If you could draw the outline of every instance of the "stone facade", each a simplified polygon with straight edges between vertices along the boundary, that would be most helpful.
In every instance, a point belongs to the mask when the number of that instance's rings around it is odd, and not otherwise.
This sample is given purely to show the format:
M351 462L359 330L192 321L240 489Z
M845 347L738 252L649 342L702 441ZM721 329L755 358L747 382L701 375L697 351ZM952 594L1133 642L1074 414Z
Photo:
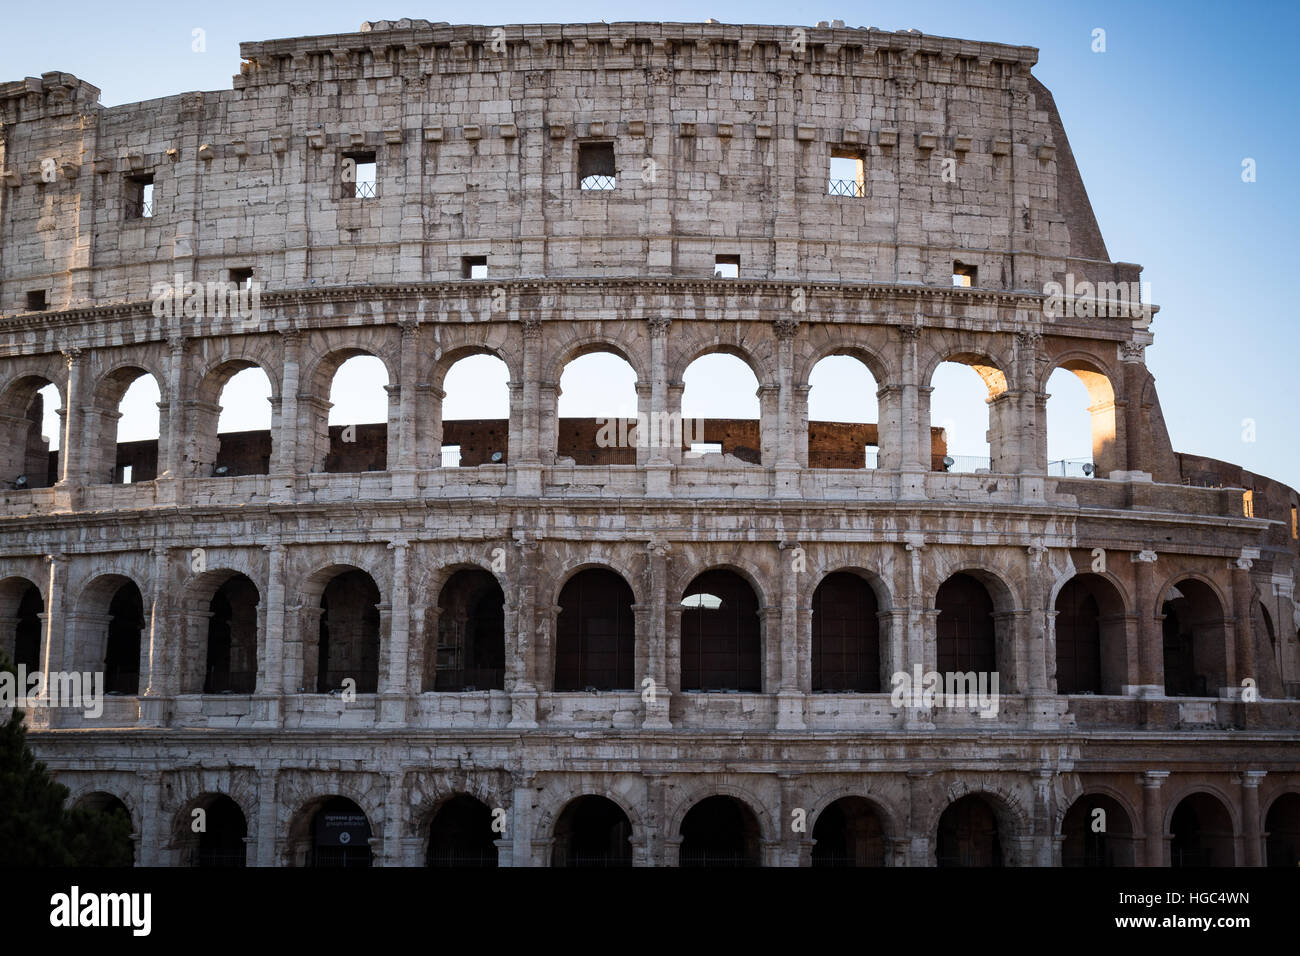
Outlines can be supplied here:
M32 396L51 382L60 392L63 442L46 481L0 492L0 611L7 635L23 632L23 594L39 590L39 666L48 673L103 670L127 616L112 602L133 584L141 605L137 682L92 720L74 709L32 708L33 745L74 795L111 794L132 814L139 863L184 863L190 810L222 794L243 812L249 865L293 865L311 856L312 815L326 797L346 797L365 814L377 863L422 864L437 810L462 793L503 814L494 838L501 865L549 865L575 798L601 795L621 808L635 865L675 865L689 854L688 812L710 796L741 806L750 862L792 866L814 862L817 823L837 800L862 797L874 812L873 862L921 866L944 862L941 816L968 794L990 810L1001 863L1069 863L1070 808L1103 796L1130 863L1157 865L1215 850L1214 862L1258 865L1297 823L1300 650L1297 646L1295 490L1225 465L1173 452L1144 354L1150 322L1100 314L1053 318L1044 307L1049 282L1135 283L1141 267L1110 261L1033 49L873 30L722 25L618 24L470 27L400 20L350 34L243 44L234 88L102 109L95 87L62 72L0 85L0 399L8 481L45 472ZM591 427L557 418L558 379L567 362L592 351L612 351L633 366L642 415L679 415L684 368L711 351L739 355L758 378L761 421L709 424L727 454L692 459L677 442L582 459ZM892 704L891 674L942 668L946 613L938 592L954 575L975 579L987 595L1001 696L997 717ZM730 569L757 600L759 690L683 690L684 593L708 569ZM589 568L616 572L631 590L632 685L600 691L555 691L565 586ZM439 598L456 572L490 573L503 594L504 663L498 689L428 690L449 632ZM878 634L879 690L819 693L814 636L818 585L839 570L868 583ZM986 474L947 473L929 415L930 375L946 359L973 365L989 387L991 463ZM1092 396L1095 477L1052 477L1046 466L1046 379L1058 367L1077 373ZM879 426L809 425L810 370L829 354L858 357L879 384ZM327 423L332 374L354 354L377 356L388 370L389 418L349 447ZM255 658L252 693L211 693L216 599L238 574L256 588L255 638L226 663ZM496 355L510 368L510 420L442 423L443 378L458 359ZM1061 693L1057 638L1064 591L1083 577L1096 605L1096 689ZM256 315L158 315L160 283L220 281L249 268L262 289ZM271 433L216 437L221 386L254 365L272 384ZM116 445L117 402L141 374L160 383L160 440ZM1176 586L1200 693L1170 693L1169 601ZM1228 827L1191 843L1174 818L1185 797L1212 801ZM615 188L580 189L586 145L613 144ZM861 196L826 194L831 153L861 160ZM336 667L375 677L354 699L325 689ZM354 196L347 162L377 165L375 197ZM463 441L464 468L440 468L442 444ZM714 278L717 256L739 257L739 278ZM851 462L864 443L879 447L877 468ZM110 481L126 462L146 481ZM143 184L153 186L150 216L137 208ZM488 278L463 277L484 256Z

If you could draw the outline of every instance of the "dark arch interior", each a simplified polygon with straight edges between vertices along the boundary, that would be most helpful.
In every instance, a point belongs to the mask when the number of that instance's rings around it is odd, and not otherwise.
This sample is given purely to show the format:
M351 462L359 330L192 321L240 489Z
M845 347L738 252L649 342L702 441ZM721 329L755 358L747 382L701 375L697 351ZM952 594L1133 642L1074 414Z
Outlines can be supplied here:
M559 602L560 610L557 626L554 688L559 691L632 689L635 685L634 666L635 644L633 610L634 596L630 587L620 575L607 569L587 569L573 576L560 591Z
M220 586L211 600L207 647L206 675L203 692L207 694L253 694L256 679L257 623L258 590L246 576L238 573Z
M310 849L307 855L307 865L313 867L344 868L367 867L372 866L372 851L370 846L371 830L367 817L358 805L350 799L336 796L325 800L311 817Z
M860 797L845 797L836 801L824 809L818 817L813 829L812 866L817 867L877 867L885 865L885 839L880 817L870 802Z
M725 570L712 570L699 575L684 592L681 618L681 687L683 691L700 691L719 690L749 692L761 692L761 641L757 599L751 586L736 573Z
M324 589L321 601L322 610L318 649L317 692L326 693L343 687L344 679L353 678L357 694L377 692L379 645L379 590L367 573L353 569L335 576Z
M684 867L761 867L761 838L758 823L752 811L740 801L728 796L719 795L706 798L689 810L681 825L680 865Z
M208 794L196 801L190 809L183 812L177 823L177 842L182 852L183 865L198 867L242 867L246 865L246 853L247 822L243 811L233 799L223 794ZM197 820L193 810L203 810L202 823L204 829L196 832L194 828Z
M96 791L82 797L74 804L74 809L86 810L97 813L114 815L124 821L124 825L120 828L120 845L113 847L97 847L94 855L102 861L121 861L129 865L134 862L134 842L131 838L133 827L129 810L121 799L111 794L101 791Z
M1099 574L1083 573L1071 578L1061 589L1055 603L1055 644L1057 689L1060 694L1119 694L1127 680L1126 634L1123 602L1113 584Z
M588 794L572 801L561 814L555 826L552 856L552 865L558 867L624 867L632 864L631 824L621 807L608 798Z
M1066 814L1062 824L1062 865L1069 867L1116 867L1136 865L1136 847L1130 818L1120 803L1113 798L1102 794L1086 794L1075 801Z
M435 645L426 645L423 691L456 692L504 688L505 661L504 622L504 594L495 576L483 569L466 569L455 572L440 591Z
M1300 794L1288 793L1276 798L1267 813L1265 823L1267 856L1266 864L1271 867L1300 867Z
M939 821L936 852L937 865L941 867L1002 867L1004 862L997 817L989 803L981 796L973 794L958 799L945 810Z
M1185 579L1170 589L1162 605L1163 623L1163 653L1165 680L1166 696L1214 696L1226 682L1226 664L1222 608L1215 593L1203 582L1193 579Z
M1171 865L1175 867L1214 866L1234 866L1235 859L1232 823L1229 814L1220 801L1207 793L1197 793L1184 798L1175 809L1171 822Z
M880 652L878 606L874 592L865 580L850 572L836 572L827 576L815 590L812 603L812 690L817 693L830 691L876 693L880 691Z
M426 860L426 865L432 867L497 867L498 857L495 841L499 835L492 830L492 810L479 800L466 794L460 794L449 799L438 808L431 822Z
M947 579L938 590L935 605L939 612L937 623L937 668L941 673L960 672L992 673L996 668L996 644L993 601L984 585L970 574L958 573Z
M105 659L105 694L138 695L141 634L145 626L142 596L137 586L129 580L118 588L109 604L109 620Z
M43 601L39 590L34 584L27 584L24 588L17 608L13 664L25 666L29 674L41 670L40 655L42 628L41 616L44 610Z

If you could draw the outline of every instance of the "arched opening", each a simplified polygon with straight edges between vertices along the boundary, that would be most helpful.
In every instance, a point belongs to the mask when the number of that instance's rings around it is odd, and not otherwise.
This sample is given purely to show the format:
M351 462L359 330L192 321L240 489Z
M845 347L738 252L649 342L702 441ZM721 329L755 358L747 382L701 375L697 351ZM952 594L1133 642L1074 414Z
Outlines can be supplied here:
M289 852L294 863L301 866L331 868L371 867L373 860L371 827L365 812L353 801L340 795L314 800L300 812L289 836Z
M62 428L60 389L43 376L27 376L10 385L0 402L0 478L5 487L16 490L50 487L57 482L59 475L59 453Z
M493 831L493 818L491 809L479 800L466 794L459 794L445 801L437 810L430 824L426 867L495 867L499 864L496 843L499 834Z
M1215 592L1204 582L1190 578L1177 582L1165 595L1162 607L1163 621L1163 653L1166 696L1217 696L1218 689L1226 685L1226 639L1222 606Z
M0 641L0 648L8 657L14 668L25 667L27 675L41 670L41 647L42 641L44 604L39 588L25 578L14 577L0 581L0 625L3 629L3 637Z
M135 695L139 693L139 678L141 643L141 635L146 625L142 596L137 586L132 581L126 581L117 588L109 604L108 611L109 618L104 663L104 690L106 694Z
M228 369L219 378L226 378L218 397L219 412L215 426L217 444L211 466L211 474L218 477L269 474L273 450L272 421L272 386L266 372L258 366L242 365L232 375ZM206 477L204 469L208 459L204 455L199 461L199 477ZM205 429L197 429L201 436Z
M1057 691L1061 694L1120 694L1127 679L1126 626L1123 603L1115 586L1101 574L1085 573L1070 579L1061 589L1056 599L1055 638Z
M493 355L475 354L458 360L448 370L443 380L441 457L438 463L441 467L473 467L485 464L503 464L508 461L511 418L509 368L503 360Z
M1062 823L1062 865L1068 867L1123 867L1136 865L1136 843L1130 818L1121 804L1112 797L1102 794L1085 794L1077 799L1066 814Z
M430 622L426 644L423 691L455 692L503 689L505 668L504 631L504 594L495 576L484 570L475 568L456 571L440 590L437 620Z
M638 440L648 441L653 431L647 421L647 434L642 436L637 426L638 404L636 371L624 358L608 350L580 355L569 362L561 373L557 395L557 462L564 464L567 458L577 465L613 464L636 464Z
M940 818L937 835L936 856L937 865L941 867L1000 867L1005 865L997 816L989 802L982 795L970 794L957 800L947 807Z
M157 475L160 428L160 390L153 375L137 367L119 368L106 377L100 386L95 408L103 424L88 420L93 442L98 441L98 452L91 466L91 481L128 484L154 480Z
M996 629L994 619L994 604L985 585L970 574L958 573L947 579L938 589L935 605L939 613L936 625L937 651L937 670L942 673L958 672L993 673L996 669Z
M869 469L878 467L880 450L878 399L878 383L866 364L851 355L830 355L816 363L809 375L808 412L808 464L810 468Z
M179 849L182 865L194 867L244 867L247 862L247 822L243 811L233 799L224 794L213 793L202 796L177 817L174 845Z
M931 470L955 473L996 472L1010 471L1013 463L1006 459L1005 447L1014 436L1014 411L1006 396L1006 380L1004 374L986 359L975 355L954 355L937 366L931 378L929 400ZM942 432L935 433L932 425L938 425Z
M1121 466L1114 393L1108 377L1086 361L1066 361L1052 372L1046 384L1048 394L1045 406L1046 428L1046 449L1048 474L1066 477L1104 477Z
M625 812L612 800L598 795L587 795L576 798L567 805L555 824L551 866L558 867L627 867L632 865L631 824Z
M1272 867L1287 867L1294 868L1300 865L1300 794L1286 793L1276 799L1270 807L1265 819L1266 849L1266 865Z
M739 357L726 353L715 352L698 357L684 369L681 407L684 459L739 465L745 463L760 464L762 460L761 408L758 396L759 383L752 369Z
M121 825L106 831L112 833L115 841L113 846L96 847L93 852L102 865L133 865L135 854L134 842L132 836L134 829L130 813L125 803L114 795L101 791L96 791L80 797L73 806L73 810L82 810L100 814L112 815L121 821Z
M1279 667L1279 657L1275 631L1272 618L1267 608L1261 600L1254 604L1255 613L1252 619L1256 665L1258 669L1257 687L1260 698L1280 698L1284 696L1284 688Z
M1210 794L1202 792L1188 795L1175 808L1171 822L1171 867L1189 867L1208 866L1227 867L1235 865L1234 835L1230 815L1221 802Z
M325 587L321 599L321 614L317 652L317 693L326 693L345 688L344 680L355 680L354 690L358 693L373 693L377 692L380 637L379 590L372 578L364 571L352 569L335 575Z
M757 867L762 865L760 827L752 810L740 800L724 795L716 795L704 799L690 809L681 823L680 867Z
M879 610L875 593L867 582L853 572L834 572L824 578L814 592L812 604L812 691L817 692L842 692L879 693L881 688L880 671Z
M203 693L208 694L253 694L257 670L257 640L259 592L251 580L242 574L235 574L220 586L210 601L206 667Z
M349 473L383 471L387 469L390 397L387 390L389 382L387 368L381 360L373 356L354 352L339 364L332 377L329 392L328 451L323 470L330 473Z
M683 594L681 617L681 690L686 691L722 691L761 692L761 636L757 597L748 583L734 571L719 569L705 572L694 579Z
M885 865L886 843L881 819L874 806L862 797L851 796L837 800L825 808L818 817L813 829L812 866L817 867L880 867Z
M556 641L554 690L561 691L632 689L635 685L634 666L635 644L632 590L622 576L610 570L593 568L577 572L560 591Z

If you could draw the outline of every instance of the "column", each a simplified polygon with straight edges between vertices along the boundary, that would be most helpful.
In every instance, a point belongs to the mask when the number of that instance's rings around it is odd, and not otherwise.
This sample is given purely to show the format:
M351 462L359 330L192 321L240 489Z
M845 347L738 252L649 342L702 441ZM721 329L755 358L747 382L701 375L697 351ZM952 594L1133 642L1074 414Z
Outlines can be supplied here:
M645 779L647 795L645 820L646 827L645 866L665 866L664 827L665 827L666 781L669 773L661 771L643 771L642 775Z
M85 484L86 447L83 422L85 413L82 404L82 380L85 361L82 348L71 347L62 351L67 367L67 383L62 420L63 432L60 443L59 460L59 480L57 486L65 487Z
M933 866L929 815L931 807L929 788L931 774L927 772L913 771L906 774L908 786L908 811L906 832L912 837L907 865L919 867Z
M515 461L516 493L522 497L535 497L541 495L541 475L542 471L539 445L541 425L541 402L540 373L542 342L541 320L535 316L525 316L520 321L523 338L523 382L519 396L521 433L519 445L519 456Z
M924 403L919 379L918 348L921 328L918 324L898 326L902 341L902 375L896 400L898 421L899 451L897 460L890 455L891 463L896 460L900 471L898 494L900 498L916 499L925 497L925 478L930 470L930 419L928 405L929 388L925 390ZM890 390L886 398L895 398ZM891 413L895 403L890 402Z
M643 729L671 729L670 716L670 692L667 666L668 656L666 612L669 544L663 539L655 539L647 544L647 560L648 564L647 583L649 590L647 631L643 638L647 645L646 674L652 681L655 690L654 699L645 703L646 716L643 722Z
M137 865L145 868L163 865L163 843L168 839L168 834L160 815L160 796L161 774L154 769L137 773L141 783L139 807L140 814Z
M516 682L510 695L512 712L510 729L536 729L537 697L536 639L537 631L536 585L539 544L532 535L525 535L517 541L519 553L516 563L516 573L519 584L514 639L516 662Z
M418 394L415 382L418 375L418 364L421 351L418 319L412 316L399 319L401 346L399 364L397 438L396 460L389 462L388 470L393 473L394 491L396 495L409 497L415 494L415 473L417 469L417 426L416 403Z
M811 864L812 837L811 830L811 820L808 819L806 801L801 798L800 773L779 773L780 789L780 804L777 822L779 827L778 865L785 867L799 867ZM797 809L804 810L802 831L795 831L795 819L793 811Z
M1257 696L1260 683L1257 667L1252 612L1253 592L1250 575L1254 557L1258 556L1258 549L1243 549L1240 557L1231 562L1231 593L1234 619L1235 671L1227 673L1227 683L1234 699L1240 699L1244 679L1251 679Z
M165 707L165 698L175 693L175 688L169 686L166 656L170 635L174 634L173 615L167 599L169 590L169 573L168 548L158 547L152 550L153 566L150 621L147 644L142 647L139 684L143 689L140 702L140 719L142 723L158 726L162 726Z
M180 478L187 424L184 417L185 389L185 361L188 342L184 335L174 334L167 339L168 349L168 360L166 390L160 404L160 432L158 474L159 479Z
M276 789L277 771L272 767L263 767L258 770L257 796L258 804L256 825L257 829L257 856L256 865L260 867L275 867L277 858L276 799Z
M1146 771L1142 777L1143 793L1143 805L1145 840L1145 852L1144 865L1150 867L1161 867L1165 865L1166 836L1164 830L1164 804L1161 791L1161 787L1169 775L1169 771Z
M402 855L403 849L401 835L401 826L404 807L404 772L398 771L388 775L388 787L384 808L383 853L379 862L381 866L394 867L403 865Z
M302 345L302 334L297 330L291 329L281 333L282 357L282 375L281 390L278 404L279 416L278 429L275 435L274 460L271 467L271 481L273 498L279 501L292 500L294 487L294 476L299 472L298 449L299 409L299 364Z
M1164 697L1163 636L1160 621L1154 614L1157 586L1155 575L1157 556L1154 550L1144 550L1130 556L1134 566L1139 658L1139 686L1126 690L1140 697Z
M1244 771L1241 776L1244 854L1244 866L1258 867L1265 864L1262 822L1260 815L1259 787L1267 773L1266 771Z
M379 692L377 717L381 726L404 726L407 720L408 674L410 647L410 611L408 569L409 542L404 538L395 538L387 547L393 554L393 583L391 599L391 618L388 639L381 649L380 658Z
M263 725L279 726L283 694L285 690L284 657L285 635L287 624L285 577L286 550L283 544L276 542L264 548L268 556L267 564L268 568L265 626L258 652L258 676L254 700L255 722Z
M536 776L534 771L521 770L511 773L513 788L513 818L510 830L511 838L511 867L531 867L535 865L532 842L532 806Z
M797 542L784 542L779 545L778 560L780 570L781 592L778 622L780 639L779 682L777 693L776 730L804 730L804 697L800 689L799 677L800 647L798 621L798 569L795 562L804 562L804 555Z
M793 377L793 341L799 329L799 320L793 317L783 317L772 322L778 345L777 415L775 473L775 492L777 497L799 497L801 493L800 484L800 465L797 444L796 426L798 419Z

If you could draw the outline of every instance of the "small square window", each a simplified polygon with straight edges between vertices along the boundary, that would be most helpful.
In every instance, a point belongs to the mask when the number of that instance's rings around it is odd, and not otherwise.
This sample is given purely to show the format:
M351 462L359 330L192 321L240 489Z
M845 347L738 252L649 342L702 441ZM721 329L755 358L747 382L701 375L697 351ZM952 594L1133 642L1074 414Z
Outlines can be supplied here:
M613 143L580 143L578 147L578 160L579 166L578 175L580 189L591 191L613 190L616 186L616 173L614 149Z
M253 270L251 267L229 268L229 282L241 287L251 286L253 278Z
M125 218L129 220L152 218L154 213L154 178L152 174L143 174L129 177L126 182L125 211Z
M1291 505L1291 537L1294 539L1300 539L1300 509L1295 505Z
M1247 518L1252 518L1255 516L1254 507L1254 494L1253 490L1246 490L1243 494L1243 516Z
M133 469L133 465L122 465L122 476L121 483L126 484L132 484Z
M27 311L36 312L47 310L47 299L45 290L34 290L26 292L26 301Z
M483 279L488 277L487 256L463 256L462 261L462 278L477 279Z
M833 196L862 197L865 193L865 164L862 151L853 149L835 148L831 151L828 194Z
M373 199L377 197L377 169L376 154L372 151L352 151L344 154L341 164L341 174L342 194L344 198Z
M443 445L441 448L441 467L448 468L456 468L460 467L461 457L461 445Z
M960 288L969 288L977 285L977 267L959 262L954 262L952 272L952 286Z
M717 255L715 258L715 263L714 278L738 278L740 259L739 255Z

